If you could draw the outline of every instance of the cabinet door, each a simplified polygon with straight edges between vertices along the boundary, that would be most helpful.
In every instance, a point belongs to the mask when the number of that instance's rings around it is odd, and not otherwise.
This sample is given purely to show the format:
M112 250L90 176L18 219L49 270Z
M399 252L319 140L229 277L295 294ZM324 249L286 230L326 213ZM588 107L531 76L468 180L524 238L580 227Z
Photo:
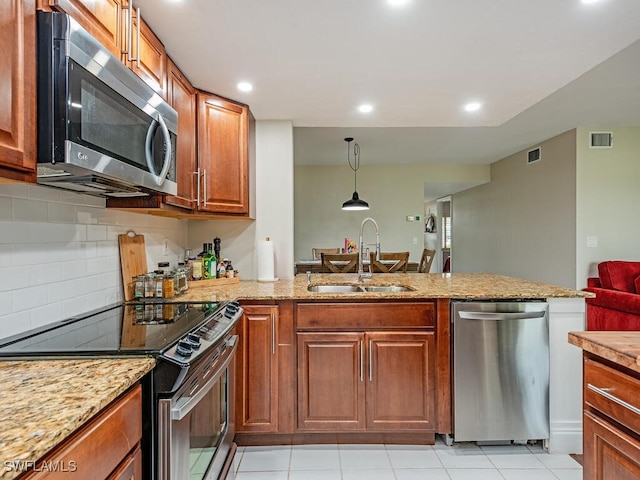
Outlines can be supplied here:
M0 4L0 16L3 20L0 30L0 43L3 47L0 51L0 123L0 177L34 182L36 166L36 45L35 0L3 0Z
M119 58L125 48L124 42L125 36L125 23L123 19L123 0L49 0L48 4L56 10L66 12L72 17L104 46Z
M163 44L143 19L133 15L132 26L131 25L133 38L131 50L134 60L128 63L129 67L161 96L166 99L166 83L167 55Z
M196 92L192 85L172 61L168 58L167 87L167 99L169 103L178 113L178 130L176 150L177 174L177 196L165 196L165 203L190 209L194 208L194 192L196 165Z
M386 332L372 332L365 335L368 351L366 394L367 430L410 430L435 431L434 419L435 393L435 371L434 366L435 338L434 333Z
M364 404L365 400L364 373L364 334L360 333L344 332L346 333L297 333L298 368L298 428L302 430L317 430L350 431L363 430L365 426Z
M249 116L248 107L204 92L198 92L198 161L201 177L200 181L201 189L198 210L215 213L248 214L249 210L248 166L248 126Z
M640 476L640 442L634 437L622 432L606 421L586 411L583 416L584 454L583 480L637 480Z
M108 480L142 480L142 458L140 446L138 446L120 465L109 477Z
M239 323L238 330L240 337L237 356L236 407L236 432L276 432L278 427L278 401L277 336L278 306L254 306L248 305L243 307L244 313Z

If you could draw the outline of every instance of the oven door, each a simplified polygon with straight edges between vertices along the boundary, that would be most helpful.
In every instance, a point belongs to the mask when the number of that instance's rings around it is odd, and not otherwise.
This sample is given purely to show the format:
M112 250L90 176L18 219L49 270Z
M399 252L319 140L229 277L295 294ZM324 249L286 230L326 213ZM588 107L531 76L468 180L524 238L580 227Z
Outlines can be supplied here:
M186 378L184 384L171 399L160 399L158 407L158 479L163 480L189 479L194 480L217 480L225 470L230 452L233 454L232 447L235 433L234 418L234 372L237 337L232 335L217 359L209 359L199 365L193 375Z

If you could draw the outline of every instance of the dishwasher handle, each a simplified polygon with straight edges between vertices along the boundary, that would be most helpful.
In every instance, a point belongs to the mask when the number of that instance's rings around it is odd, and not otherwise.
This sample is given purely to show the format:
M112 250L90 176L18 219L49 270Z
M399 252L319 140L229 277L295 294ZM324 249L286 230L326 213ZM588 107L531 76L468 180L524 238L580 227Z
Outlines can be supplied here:
M544 309L543 311L517 312L494 312L462 311L458 312L459 317L466 320L478 320L482 321L489 320L509 320L543 318L547 313Z

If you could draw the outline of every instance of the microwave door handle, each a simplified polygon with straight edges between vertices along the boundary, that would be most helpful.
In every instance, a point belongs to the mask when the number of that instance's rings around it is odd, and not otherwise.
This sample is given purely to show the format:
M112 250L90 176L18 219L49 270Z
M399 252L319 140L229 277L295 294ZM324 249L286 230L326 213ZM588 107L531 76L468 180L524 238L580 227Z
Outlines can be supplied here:
M145 155L148 168L150 172L154 175L156 184L159 186L163 184L171 164L171 141L170 134L162 115L158 114L158 120L154 119L151 123L147 132L145 144ZM166 147L163 167L160 174L156 173L153 162L152 143L155 132L158 126L159 125L163 133Z

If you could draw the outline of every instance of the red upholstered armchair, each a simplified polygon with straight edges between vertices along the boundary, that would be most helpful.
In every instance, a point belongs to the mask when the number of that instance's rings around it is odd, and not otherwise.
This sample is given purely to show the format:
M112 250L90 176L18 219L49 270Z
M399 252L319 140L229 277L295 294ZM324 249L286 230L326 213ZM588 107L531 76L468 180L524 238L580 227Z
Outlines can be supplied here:
M640 330L640 262L620 261L608 261L598 264L598 271L599 277L588 278L586 291L594 293L596 297L586 299L587 330L611 330L615 331L628 330Z

